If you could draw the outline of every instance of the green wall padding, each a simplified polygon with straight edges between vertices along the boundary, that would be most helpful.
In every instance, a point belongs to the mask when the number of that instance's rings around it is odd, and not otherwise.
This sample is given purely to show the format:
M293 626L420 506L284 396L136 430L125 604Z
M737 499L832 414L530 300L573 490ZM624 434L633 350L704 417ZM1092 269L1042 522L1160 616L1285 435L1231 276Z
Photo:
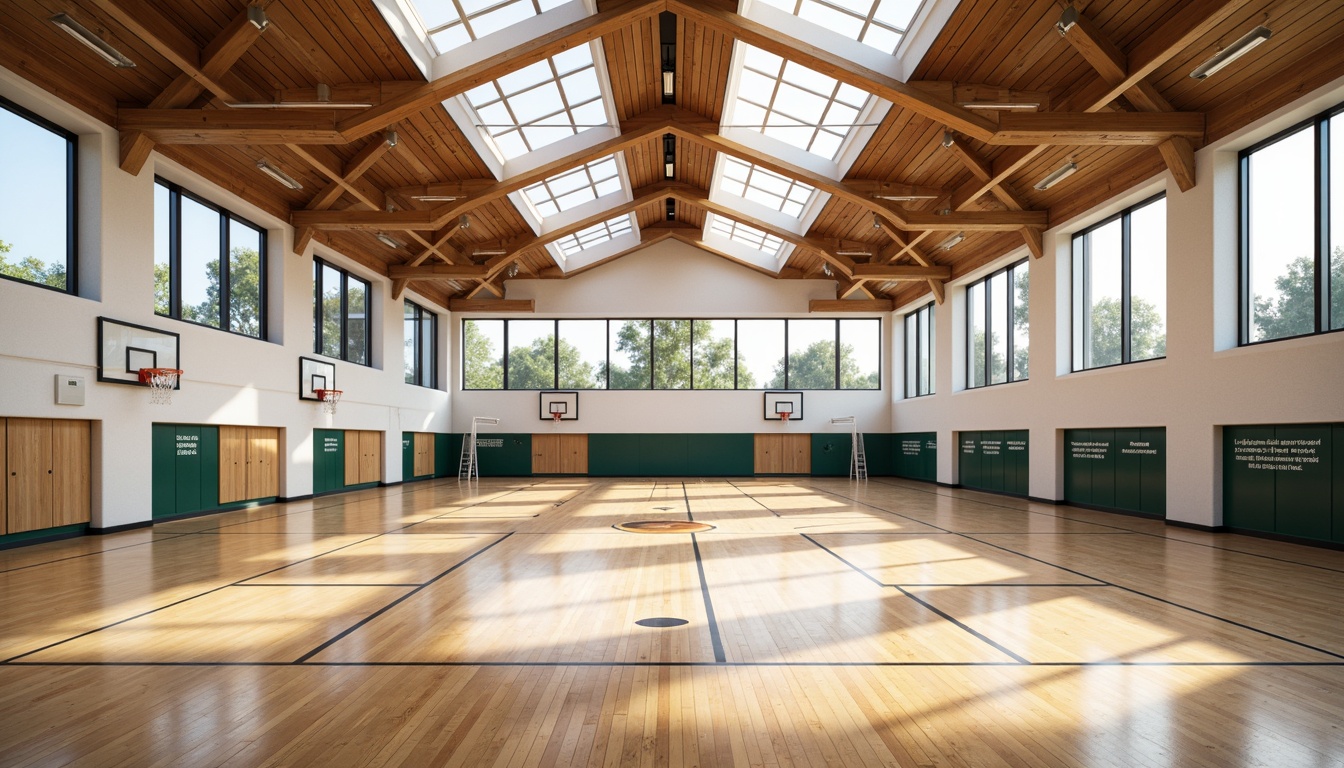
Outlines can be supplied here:
M1064 499L1069 502L1097 507L1164 517L1166 506L1166 453L1165 428L1119 428L1115 429L1073 429L1064 431Z
M1258 452L1275 440L1275 427L1229 426L1224 428L1223 463L1224 493L1224 524L1231 527L1275 533L1275 472L1260 463Z
M958 457L960 484L965 487L1023 496L1029 493L1029 453L1028 432L1024 430L961 432L959 436Z
M1344 543L1344 459L1344 424L1310 424L1269 426L1225 426L1223 439L1224 523L1229 527Z
M442 433L435 433L435 477L456 476L459 468L461 449L463 438L462 434Z
M935 482L937 477L937 437L935 432L913 432L891 434L892 465L890 474L900 477Z
M814 476L849 476L853 436L847 433L812 433L811 438L811 457L810 474ZM867 454L867 446L865 442L865 457Z
M635 434L613 434L600 433L589 435L589 476L634 476L640 474L640 436Z
M341 430L315 429L313 435L313 494L319 494L342 490L344 486L345 431Z
M748 433L704 434L661 433L629 434L595 433L589 435L589 476L749 476L753 474L754 436Z
M639 435L639 474L647 476L683 476L689 474L689 440L686 434L651 433Z
M218 427L205 425L156 424L152 426L151 467L151 517L160 518L222 508L219 502L219 476Z
M532 435L528 433L524 434L502 433L477 433L477 450L480 476L532 476Z
M688 434L689 444L688 474L696 476L740 477L753 475L754 469L754 436L750 433L728 433L724 434Z
M881 433L864 433L863 436L865 453L869 476L889 476L895 474L893 470L892 443L893 435Z
M414 479L414 433L410 432L403 432L401 445L402 455L402 477L403 481L409 481Z

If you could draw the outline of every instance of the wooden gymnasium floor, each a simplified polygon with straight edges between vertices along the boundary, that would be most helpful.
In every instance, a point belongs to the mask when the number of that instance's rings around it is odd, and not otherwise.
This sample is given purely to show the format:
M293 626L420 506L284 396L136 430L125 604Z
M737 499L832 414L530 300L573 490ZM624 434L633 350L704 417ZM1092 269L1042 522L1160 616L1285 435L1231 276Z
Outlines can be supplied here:
M1144 520L893 480L553 480L486 480L467 490L449 479L160 524L150 529L0 552L0 765L261 766L637 766L1344 766L1343 553L1229 535L1211 535ZM612 529L621 521L689 517L716 527L704 534L635 534ZM637 619L684 618L684 626L646 629Z

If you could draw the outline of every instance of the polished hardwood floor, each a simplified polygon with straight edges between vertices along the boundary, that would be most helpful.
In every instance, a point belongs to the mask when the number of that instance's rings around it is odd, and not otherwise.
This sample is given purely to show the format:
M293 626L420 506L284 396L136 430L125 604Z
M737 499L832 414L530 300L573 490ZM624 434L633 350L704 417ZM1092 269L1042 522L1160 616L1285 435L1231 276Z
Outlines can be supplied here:
M1152 521L884 478L859 483L819 478L678 480L529 478L426 482L170 522L135 531L0 551L0 765L195 766L1274 766L1344 766L1344 552L1171 527ZM715 527L699 534L639 534L613 529L621 521L689 518ZM645 627L636 621L659 617L685 620L676 627Z

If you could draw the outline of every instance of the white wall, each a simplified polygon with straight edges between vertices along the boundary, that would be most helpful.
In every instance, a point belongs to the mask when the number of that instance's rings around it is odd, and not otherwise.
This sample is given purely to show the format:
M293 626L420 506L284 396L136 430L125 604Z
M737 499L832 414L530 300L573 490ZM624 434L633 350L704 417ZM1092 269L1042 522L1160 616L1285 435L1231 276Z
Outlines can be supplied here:
M964 389L964 285L1023 256L1014 253L959 282L936 312L936 395L896 402L893 410L892 431L937 431L940 443L938 481L957 483L955 436L958 431L1030 429L1030 495L1047 499L1063 498L1062 429L1165 425L1167 432L1167 518L1211 527L1221 524L1221 429L1224 425L1344 421L1344 333L1237 348L1237 151L1344 100L1344 78L1296 103L1197 153L1197 187L1182 194L1168 173L1072 220L1056 224L1045 236L1045 257L1031 262L1031 377L1028 381L971 390ZM1163 190L1167 195L1168 239L1168 342L1166 359L1075 373L1070 373L1071 234ZM895 355L902 360L902 314L923 305L922 301L896 312Z
M298 357L314 355L312 258L291 253L293 231L287 224L154 153L138 177L119 170L117 133L0 69L0 94L79 134L79 297L0 279L0 416L82 419L94 421L94 527L111 527L149 520L151 505L151 424L155 422L276 426L282 428L281 496L298 497L312 492L312 429L328 427L384 431L385 480L401 480L401 431L406 430L447 431L450 394L404 384L402 356L402 302L390 300L389 283L337 254L319 249L320 256L373 282L374 366L370 367L337 361L337 386L345 392L336 416L327 416L315 402L298 400ZM154 315L154 178L156 173L268 229L269 341L260 341ZM100 316L181 334L182 387L167 406L150 405L145 388L97 382L96 323ZM84 376L88 390L85 407L54 405L54 377L58 374ZM441 369L446 358L447 311L414 294L411 298L440 315ZM259 174L256 184L272 183Z
M523 318L741 318L806 317L810 299L834 299L835 283L829 280L775 280L678 241L665 241L568 280L510 280L507 289L509 299L534 299L536 313ZM828 424L834 416L856 416L861 430L885 431L891 417L887 391L806 391L802 419L785 423L763 420L763 394L759 391L676 391L582 391L579 396L579 421L563 421L558 427L540 422L539 397L536 391L455 391L453 427L458 431L469 430L472 416L501 417L502 423L491 431L510 432L553 431L587 433L626 432L672 433L789 431L805 433L841 430ZM483 313L453 315L453 387L460 387L460 319L471 317L500 317ZM890 359L884 355L881 376L885 390L891 381ZM890 337L889 315L869 314L883 317L883 338Z

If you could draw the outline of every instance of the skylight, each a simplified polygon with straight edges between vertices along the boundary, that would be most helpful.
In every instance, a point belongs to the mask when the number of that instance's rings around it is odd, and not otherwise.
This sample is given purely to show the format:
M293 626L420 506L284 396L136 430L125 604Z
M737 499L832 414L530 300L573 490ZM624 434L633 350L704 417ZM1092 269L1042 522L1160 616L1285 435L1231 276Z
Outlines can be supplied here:
M816 188L732 157L721 155L721 173L718 189L728 194L754 202L793 218L802 218L805 207L817 194Z
M568 0L412 0L412 4L424 25L428 36L437 52L441 54L561 5Z
M758 132L830 161L835 161L845 143L859 124L871 97L868 93L776 55L739 43L743 47L742 66L734 100L730 107L732 127Z
M541 219L545 219L623 189L618 167L615 156L608 156L546 179L523 189L523 197Z
M575 254L610 241L619 236L633 233L633 223L631 214L627 214L589 227L559 239L555 243L564 257L569 258Z
M758 0L823 28L831 30L853 40L859 41L886 54L893 54L909 30L911 23L922 5L922 0Z
M504 163L590 129L611 125L605 105L591 45L580 45L545 60L522 68L466 92L464 96L473 113L474 123Z
M784 241L778 237L742 223L719 216L710 214L707 228L709 232L740 244L745 245L772 257L777 257L784 245Z

